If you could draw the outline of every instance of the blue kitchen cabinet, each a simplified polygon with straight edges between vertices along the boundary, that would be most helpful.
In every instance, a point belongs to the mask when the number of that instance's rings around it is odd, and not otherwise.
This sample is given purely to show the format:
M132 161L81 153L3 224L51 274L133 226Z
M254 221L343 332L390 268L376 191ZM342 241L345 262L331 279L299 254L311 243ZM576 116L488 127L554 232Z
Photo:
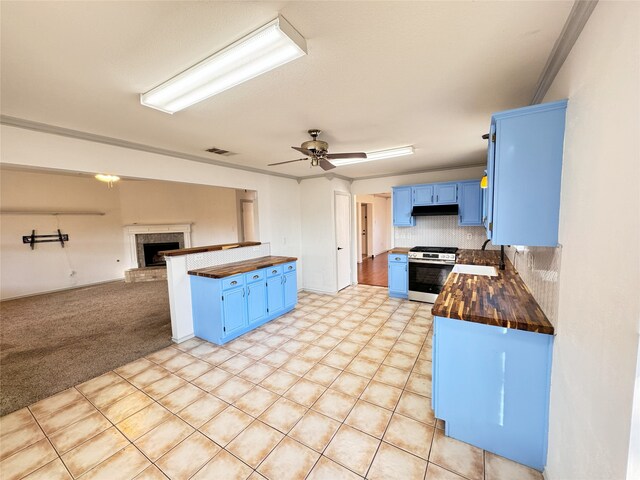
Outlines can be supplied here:
M285 264L219 279L202 276L190 275L194 335L216 344L221 345L293 309L297 302L296 261Z
M293 307L297 302L297 277L295 271L291 271L283 274L284 288L284 303L285 309L289 309Z
M412 193L412 198L413 206L417 206L432 205L434 202L434 185L430 184L426 185L418 185L411 187Z
M388 257L388 288L390 297L401 298L408 299L408 259L406 254L396 254L390 253Z
M440 184L435 184L434 187L435 198L433 203L436 205L454 204L458 202L458 183L442 183Z
M393 226L415 226L415 218L411 215L413 206L412 201L412 186L408 186L404 187L393 187L392 191L393 213Z
M469 180L471 181L459 182L458 194L459 210L459 225L464 226L482 226L483 202L483 190L481 189L479 180Z
M284 286L283 282L284 278L281 274L280 276L268 279L267 284L267 301L269 313L275 314L283 310L284 306Z
M235 288L223 292L222 301L222 317L223 331L224 335L232 335L237 331L246 328L247 324L247 312L245 306L245 299L246 291L244 286Z
M544 334L440 317L434 317L432 377L432 404L436 418L444 420L446 435L542 471L546 463L548 428L548 418L553 336Z
M558 234L563 147L567 101L563 100L496 113L492 116L488 150L487 174L488 178L486 232L494 245L558 246Z
M249 276L253 281L247 283L247 315L249 324L253 324L265 318L267 314L267 284L264 280L264 271L259 271L255 273L252 272Z

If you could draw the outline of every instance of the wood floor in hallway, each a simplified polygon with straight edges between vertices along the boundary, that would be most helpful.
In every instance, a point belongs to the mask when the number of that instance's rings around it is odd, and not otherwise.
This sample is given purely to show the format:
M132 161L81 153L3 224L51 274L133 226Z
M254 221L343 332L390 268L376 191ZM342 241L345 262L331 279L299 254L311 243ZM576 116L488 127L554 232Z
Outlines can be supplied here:
M362 284L386 287L388 286L388 253L386 252L372 258L368 257L363 259L362 263L358 264L358 283Z

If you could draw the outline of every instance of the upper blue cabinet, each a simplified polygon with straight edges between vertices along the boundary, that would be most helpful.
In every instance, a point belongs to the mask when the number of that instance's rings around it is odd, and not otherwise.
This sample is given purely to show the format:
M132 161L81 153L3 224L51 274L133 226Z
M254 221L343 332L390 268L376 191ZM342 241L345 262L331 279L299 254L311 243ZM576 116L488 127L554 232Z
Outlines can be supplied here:
M558 233L563 146L567 100L553 102L496 113L492 117L489 139L487 168L488 186L486 193L485 226L493 244L500 245L556 246L558 242Z
M458 183L439 183L437 184L415 185L411 187L413 204L415 206L437 205L456 204L458 201Z
M411 215L413 206L412 201L412 186L408 186L404 187L393 187L392 191L393 213L393 226L415 226L415 218Z
M471 181L459 182L458 187L459 213L459 225L464 226L482 226L483 198L483 192L480 186L480 180L469 180Z

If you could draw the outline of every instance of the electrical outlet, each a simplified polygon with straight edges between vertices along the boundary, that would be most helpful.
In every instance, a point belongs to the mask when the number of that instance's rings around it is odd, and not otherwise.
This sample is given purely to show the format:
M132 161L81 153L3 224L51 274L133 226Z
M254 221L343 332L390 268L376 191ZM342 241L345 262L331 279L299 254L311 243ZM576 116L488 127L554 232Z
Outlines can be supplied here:
M203 260L204 258L204 254L200 253L199 254L195 254L194 256L194 260Z
M71 270L69 275L70 277L74 277L75 276L77 272L75 270Z
M473 234L471 233L467 233L466 236L467 240L472 240L473 236Z

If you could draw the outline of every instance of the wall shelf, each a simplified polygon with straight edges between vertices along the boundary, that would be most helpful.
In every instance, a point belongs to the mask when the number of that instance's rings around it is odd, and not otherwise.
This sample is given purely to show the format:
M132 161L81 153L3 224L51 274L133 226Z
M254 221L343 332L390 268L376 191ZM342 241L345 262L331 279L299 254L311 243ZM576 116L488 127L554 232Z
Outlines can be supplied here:
M92 211L66 211L44 210L30 210L8 209L0 209L0 214L5 215L51 215L55 216L66 215L77 215L100 216L104 216L106 212Z

